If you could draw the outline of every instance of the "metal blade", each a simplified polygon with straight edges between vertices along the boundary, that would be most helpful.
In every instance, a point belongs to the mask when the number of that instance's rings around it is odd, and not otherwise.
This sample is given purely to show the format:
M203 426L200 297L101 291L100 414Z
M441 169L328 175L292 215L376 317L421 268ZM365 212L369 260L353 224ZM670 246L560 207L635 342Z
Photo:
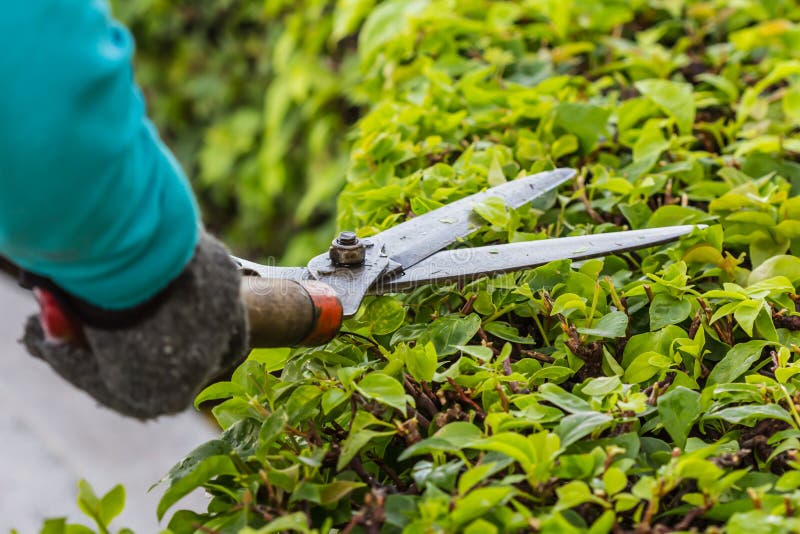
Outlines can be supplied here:
M307 268L301 267L284 267L263 265L233 256L230 257L237 263L244 274L253 273L264 278L286 279L298 281L313 279L312 278Z
M379 279L369 293L376 294L398 292L421 285L474 279L483 276L516 271L543 265L551 261L563 259L582 260L649 247L673 241L697 228L704 228L705 225L686 225L659 228L560 238L509 244L449 250L437 253L407 269L401 275Z
M456 241L471 234L477 227L470 219L475 204L489 197L500 197L509 207L519 207L551 191L575 175L574 169L558 169L518 179L464 198L400 224L365 240L368 244L363 265L355 267L342 267L333 264L327 253L315 257L308 264L308 269L314 278L333 287L342 302L345 317L355 315L364 296L377 279L405 270Z
M574 169L565 168L540 173L511 181L461 199L386 230L371 239L380 242L390 259L407 268L475 231L477 227L471 219L473 208L476 204L490 197L499 197L511 208L519 207L547 193L572 178L576 173Z

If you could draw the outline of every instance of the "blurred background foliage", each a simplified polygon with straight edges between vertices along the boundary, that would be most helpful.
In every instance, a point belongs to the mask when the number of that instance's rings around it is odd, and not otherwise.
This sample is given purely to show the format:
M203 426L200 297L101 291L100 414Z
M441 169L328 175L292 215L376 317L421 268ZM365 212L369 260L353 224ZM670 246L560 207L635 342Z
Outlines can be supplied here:
M115 16L127 24L137 39L136 76L147 97L150 114L189 175L201 203L208 228L221 235L236 252L253 257L275 256L289 263L300 263L326 246L334 231L332 220L336 196L344 182L347 158L346 131L358 116L358 103L354 90L357 80L354 33L376 0L343 0L337 3L321 0L216 1L164 0L116 0L111 3Z

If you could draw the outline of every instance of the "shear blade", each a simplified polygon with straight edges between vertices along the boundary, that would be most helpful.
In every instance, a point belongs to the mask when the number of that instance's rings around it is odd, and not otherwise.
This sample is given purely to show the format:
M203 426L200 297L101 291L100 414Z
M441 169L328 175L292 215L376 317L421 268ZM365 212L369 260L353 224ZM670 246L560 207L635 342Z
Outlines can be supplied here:
M238 266L244 275L256 275L264 278L285 279L299 281L312 279L307 268L301 267L285 267L264 265L233 256L231 258Z
M514 180L466 197L400 224L369 238L370 245L367 249L364 264L356 267L342 267L333 264L326 252L312 259L307 266L312 277L333 287L341 300L345 317L353 316L358 310L362 299L377 280L402 271L474 232L480 226L471 218L475 204L491 197L499 197L509 207L519 207L555 189L575 175L574 169L558 169Z
M569 237L482 247L448 250L437 253L405 270L402 274L378 280L370 292L376 294L398 292L424 284L471 280L483 276L511 272L543 265L551 261L563 259L582 260L649 247L673 241L697 228L703 229L704 225L686 225L660 228Z
M487 198L496 197L501 198L508 207L517 208L555 189L575 175L575 169L564 168L540 173L517 179L458 200L442 207L416 217L382 232L373 238L376 242L380 243L389 257L404 268L408 268L460 239L467 237L479 228L471 218L474 206Z

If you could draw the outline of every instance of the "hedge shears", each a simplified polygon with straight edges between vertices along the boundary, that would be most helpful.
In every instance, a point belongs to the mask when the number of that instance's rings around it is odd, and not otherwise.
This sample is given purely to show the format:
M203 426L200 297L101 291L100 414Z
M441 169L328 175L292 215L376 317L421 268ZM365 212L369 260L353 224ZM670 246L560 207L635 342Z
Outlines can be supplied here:
M251 347L314 346L326 343L336 335L344 319L355 316L364 296L402 292L421 285L473 280L480 277L528 269L561 259L581 260L630 251L671 242L692 231L696 226L684 225L455 249L445 248L467 237L479 228L473 208L490 197L498 197L509 208L518 208L553 191L575 176L575 169L561 168L513 180L466 197L413 218L368 238L360 238L353 232L341 232L333 241L329 250L311 259L305 267L269 266L234 257L242 272L242 296L248 311Z

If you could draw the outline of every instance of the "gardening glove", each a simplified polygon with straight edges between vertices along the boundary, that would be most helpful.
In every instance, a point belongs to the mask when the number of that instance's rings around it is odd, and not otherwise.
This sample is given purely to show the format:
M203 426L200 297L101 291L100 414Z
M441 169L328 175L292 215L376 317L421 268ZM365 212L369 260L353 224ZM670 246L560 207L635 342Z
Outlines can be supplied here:
M41 315L28 318L22 342L31 354L45 361L61 376L96 399L100 403L122 414L142 419L181 411L189 405L200 389L216 376L239 363L247 354L247 334L246 313L240 297L240 275L224 246L208 234L202 234L193 257L184 270L166 289L142 305L122 311L103 310L65 293L45 280L29 275L28 282L40 303Z

